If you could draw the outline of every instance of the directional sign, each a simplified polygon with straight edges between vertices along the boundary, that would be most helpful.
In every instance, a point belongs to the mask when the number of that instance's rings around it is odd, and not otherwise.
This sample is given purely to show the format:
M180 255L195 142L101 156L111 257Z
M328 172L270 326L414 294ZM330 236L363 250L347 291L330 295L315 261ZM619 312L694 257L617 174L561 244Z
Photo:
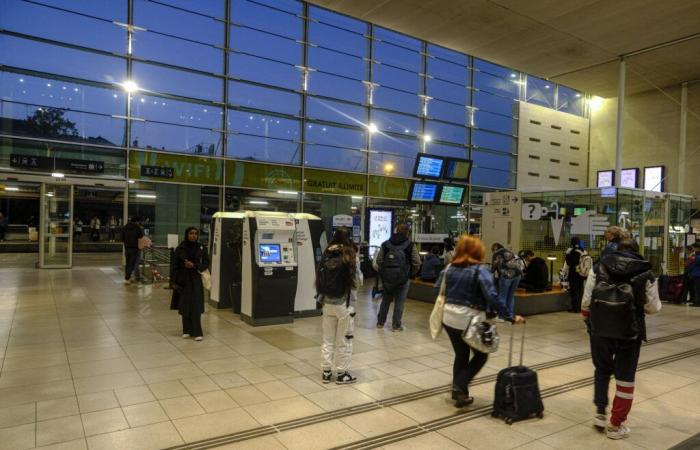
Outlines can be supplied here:
M572 218L571 224L572 222L571 234L576 235L585 235L600 236L604 235L607 228L610 224L606 215L596 215L594 211L589 210L577 216Z

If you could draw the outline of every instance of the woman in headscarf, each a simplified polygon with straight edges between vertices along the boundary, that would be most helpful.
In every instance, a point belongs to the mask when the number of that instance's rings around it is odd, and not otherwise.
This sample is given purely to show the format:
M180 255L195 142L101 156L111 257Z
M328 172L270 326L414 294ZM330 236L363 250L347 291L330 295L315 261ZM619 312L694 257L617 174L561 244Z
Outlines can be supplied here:
M198 242L199 232L196 227L188 227L185 232L185 240L175 249L173 295L170 309L177 310L182 317L183 333L183 338L194 337L196 341L201 341L203 337L201 322L201 315L204 311L204 289L200 272L209 269L210 262L206 246Z

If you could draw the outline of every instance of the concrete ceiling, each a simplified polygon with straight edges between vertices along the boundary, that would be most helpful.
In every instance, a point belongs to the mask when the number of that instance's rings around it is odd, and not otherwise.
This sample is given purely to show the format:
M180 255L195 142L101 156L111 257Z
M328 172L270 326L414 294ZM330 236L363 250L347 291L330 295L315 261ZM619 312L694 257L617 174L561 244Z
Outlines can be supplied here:
M700 79L700 0L310 0L315 4L478 57L604 97L616 96L617 87L617 57L685 38L689 40L627 57L630 74L627 85L627 93L642 92L654 88L672 86L685 81Z

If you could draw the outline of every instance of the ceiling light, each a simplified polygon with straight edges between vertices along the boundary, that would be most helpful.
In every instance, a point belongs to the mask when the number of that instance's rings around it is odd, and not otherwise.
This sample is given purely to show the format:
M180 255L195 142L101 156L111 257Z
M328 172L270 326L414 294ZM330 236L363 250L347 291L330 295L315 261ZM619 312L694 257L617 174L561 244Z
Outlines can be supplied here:
M517 74L515 73L511 73L510 76L512 78L516 78L517 76Z
M395 167L393 163L387 162L389 163L385 163L383 168L385 173L389 173L393 172Z
M135 184L135 180L128 180L128 183L131 184Z
M377 124L371 123L368 125L368 129L370 133L376 133L378 130Z
M12 191L14 192L19 191L19 188L17 187L5 187L5 191Z
M432 136L428 134L427 134L423 136L423 140L426 142L431 142L432 140Z
M55 172L51 174L52 177L57 178L64 178L65 176L65 174L59 172Z
M277 192L278 194L287 195L296 195L299 193L295 191L278 190Z
M126 81L121 84L121 85L124 89L126 92L131 93L135 92L139 90L137 83L132 80L126 80Z
M363 200L363 196L352 196L350 197L354 200Z
M576 99L577 98L580 98L582 95L579 93L575 94Z
M20 83L23 83L24 81L23 77L22 79L21 77L19 80Z
M603 104L604 100L602 97L596 96L592 96L589 100L589 105L592 111L594 111L600 108Z
M137 199L138 198L149 199L156 199L157 197L157 195L153 194L136 194Z
M48 197L54 197L54 193L53 192L49 192L45 195Z
M249 204L262 205L268 205L268 202L266 201L256 200L252 200L248 202Z

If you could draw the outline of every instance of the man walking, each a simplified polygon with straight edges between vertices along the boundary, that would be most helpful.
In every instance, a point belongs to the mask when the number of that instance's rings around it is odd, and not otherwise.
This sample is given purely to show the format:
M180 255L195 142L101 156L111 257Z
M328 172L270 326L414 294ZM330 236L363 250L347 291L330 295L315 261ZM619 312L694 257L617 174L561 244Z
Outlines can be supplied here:
M638 244L629 238L617 242L617 248L601 259L586 281L582 304L582 314L588 327L593 363L595 367L594 378L594 401L596 412L593 423L597 428L604 430L609 439L622 439L629 437L630 429L624 424L632 406L636 372L642 341L646 341L645 314L656 314L661 308L657 282L651 270L651 264L639 254ZM616 388L609 424L606 415L606 408L608 404L608 388L611 375L615 376Z
M392 318L392 332L403 331L402 316L411 278L416 275L420 267L420 255L408 236L410 231L409 227L405 224L400 224L391 238L383 243L375 258L374 267L378 272L383 284L383 294L377 321L377 328L383 328L387 318L390 304L394 301L394 308Z
M139 223L139 217L134 216L127 225L122 228L122 240L124 248L126 262L125 267L125 284L131 284L131 277L137 267L136 267L139 255L139 241L144 235L143 231Z

